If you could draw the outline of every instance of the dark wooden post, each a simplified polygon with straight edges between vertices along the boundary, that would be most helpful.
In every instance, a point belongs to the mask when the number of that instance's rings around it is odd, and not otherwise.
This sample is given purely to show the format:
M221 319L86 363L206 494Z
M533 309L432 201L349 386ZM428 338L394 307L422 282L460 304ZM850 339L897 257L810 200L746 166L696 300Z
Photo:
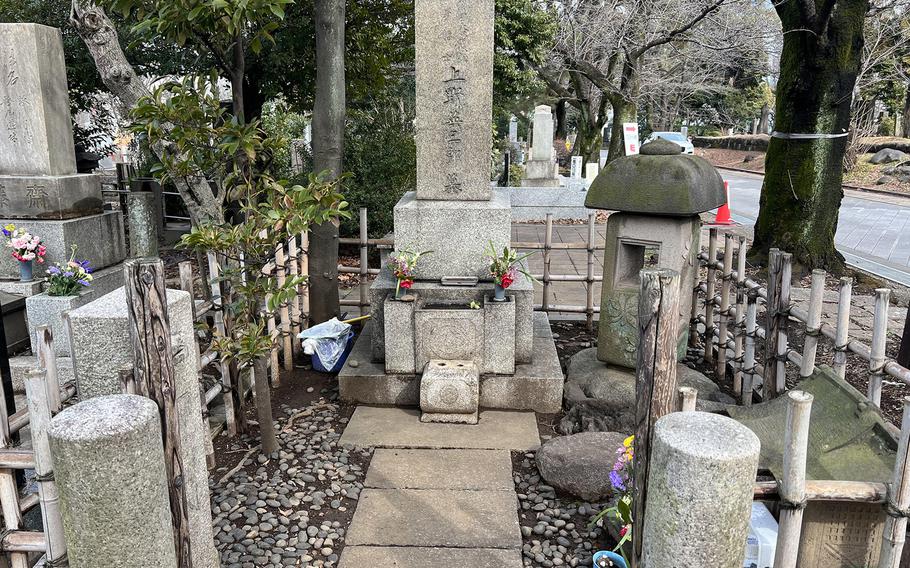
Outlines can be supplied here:
M167 308L164 264L159 258L129 259L124 266L125 285L131 344L133 353L134 377L137 393L155 401L161 413L165 460L176 552L179 568L192 568L192 562L189 536L190 532L181 449L180 425L176 402L175 368Z
M636 426L634 447L633 520L635 534L642 534L640 528L644 526L651 441L654 425L659 418L677 410L677 345L679 330L679 273L668 269L655 270L644 270L640 272L641 283L639 307L639 326L640 338L637 356L636 379ZM633 568L640 566L642 539L636 536L634 542Z
M268 358L264 356L256 359L254 363L254 392L256 399L257 415L259 422L261 445L263 454L268 455L279 449L278 443L274 427L270 397L270 388L268 374Z
M787 329L789 313L791 266L791 255L772 248L769 253L768 282L765 324L765 343L762 397L765 402L777 397L785 388L785 361L787 350Z
M908 310L903 330L897 361L901 366L910 368L910 310Z

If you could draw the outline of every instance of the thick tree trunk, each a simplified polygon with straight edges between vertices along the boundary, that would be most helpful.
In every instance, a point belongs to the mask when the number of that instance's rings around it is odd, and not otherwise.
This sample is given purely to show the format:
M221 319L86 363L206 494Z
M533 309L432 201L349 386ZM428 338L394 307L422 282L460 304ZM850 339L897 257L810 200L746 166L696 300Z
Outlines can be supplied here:
M755 242L751 250L757 262L766 259L769 248L776 247L793 254L794 259L803 269L820 268L838 270L843 267L843 257L835 250L834 239L842 197L843 161L848 142L847 132L850 127L852 94L862 55L864 19L869 7L868 0L838 0L830 12L819 6L817 15L814 0L801 0L776 4L784 29L774 129L783 136L790 134L815 134L829 136L810 139L772 138L767 151L765 180L760 201L760 211L755 230Z
M326 172L331 180L342 174L345 110L345 73L344 54L345 0L315 0L317 76L312 129L313 143L314 169L317 173ZM313 323L320 323L338 315L340 310L338 292L338 224L329 222L315 227L311 230L309 276L311 316Z
M560 140L565 140L568 134L567 113L568 105L566 99L560 99L556 104L554 108L554 113L556 124L554 138Z
M279 446L274 426L274 422L272 414L270 395L270 388L268 376L268 358L264 356L257 359L254 364L254 393L257 411L257 417L259 424L262 454L268 455L278 451Z
M761 112L758 129L758 134L766 134L766 135L770 133L770 112L771 108L769 103L764 103L761 109Z
M125 113L135 107L141 98L152 94L127 60L119 43L119 39L116 29L103 9L88 0L73 0L70 21L74 28L85 43L92 57L105 85L120 102ZM176 187L186 205L193 223L212 222L221 223L224 219L220 200L212 190L208 182L201 176L190 178L172 176ZM159 156L176 150L166 144L157 144L151 149Z
M612 97L610 101L613 108L613 120L610 139L609 152L606 163L608 164L615 159L625 156L625 148L623 130L623 123L637 122L637 102L639 98L640 83L638 70L643 62L643 56L636 59L626 61L623 67L620 91L621 95Z

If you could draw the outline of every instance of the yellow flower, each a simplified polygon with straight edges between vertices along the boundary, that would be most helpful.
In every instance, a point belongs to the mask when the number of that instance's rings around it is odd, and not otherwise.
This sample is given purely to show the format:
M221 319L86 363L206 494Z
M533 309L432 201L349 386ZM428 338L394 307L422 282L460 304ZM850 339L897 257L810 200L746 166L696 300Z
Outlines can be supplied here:
M7 224L4 228L9 231L13 232L16 228L14 224Z
M624 440L623 445L623 446L627 448L631 447L634 441L634 435L630 436Z

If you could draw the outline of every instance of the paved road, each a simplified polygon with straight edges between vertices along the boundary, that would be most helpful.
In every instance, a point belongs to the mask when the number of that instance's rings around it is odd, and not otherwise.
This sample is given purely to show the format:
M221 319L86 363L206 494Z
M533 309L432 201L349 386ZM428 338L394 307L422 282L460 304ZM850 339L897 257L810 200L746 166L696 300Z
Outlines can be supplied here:
M847 190L841 206L838 228L835 239L837 248L844 256L848 263L868 271L910 286L910 198ZM762 176L722 170L722 175L731 185L731 210L734 220L752 226L758 215Z

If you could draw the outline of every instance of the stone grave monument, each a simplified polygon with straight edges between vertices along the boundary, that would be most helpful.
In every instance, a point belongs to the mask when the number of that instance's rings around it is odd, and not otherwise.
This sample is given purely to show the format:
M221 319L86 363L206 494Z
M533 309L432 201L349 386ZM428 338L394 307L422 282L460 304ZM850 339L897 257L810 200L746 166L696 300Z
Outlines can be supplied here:
M533 138L530 158L525 165L525 174L522 180L522 187L559 187L559 181L557 173L557 166L554 159L554 149L553 145L554 125L551 109L548 105L540 105L535 108L533 122Z
M638 342L639 271L645 268L667 268L679 272L681 285L679 308L680 328L678 347L680 359L685 354L693 289L695 282L701 224L699 213L713 209L725 202L723 182L716 169L700 157L683 155L678 145L659 139L642 147L641 154L623 157L608 164L590 187L585 203L588 208L616 211L607 218L602 291L597 347L584 350L573 356L569 364L566 397L569 405L592 398L604 402L591 411L607 414L634 407L634 375ZM710 389L711 381L680 364L679 385L697 388L701 406L717 392L717 387ZM627 393L631 398L617 396L619 392ZM615 424L613 428L619 429L628 424Z
M79 258L89 259L96 270L119 263L126 256L121 212L103 210L100 178L96 174L77 174L62 38L58 29L36 24L0 24L0 118L4 127L0 138L0 225L12 223L40 236L47 248L46 263L65 261L71 253L71 246L77 245ZM15 279L19 276L16 261L4 250L0 257L0 279ZM7 291L29 295L39 292L33 283L24 288L15 285ZM36 266L36 277L43 276L43 270Z
M511 214L508 191L490 188L489 153L491 137L493 34L494 0L416 0L417 188L403 197L394 209L395 251L433 252L420 258L414 283L404 301L395 298L397 280L386 265L370 288L372 321L365 327L339 376L341 398L366 404L421 405L424 420L476 423L479 407L557 412L561 405L563 378L546 314L533 314L533 283L520 276L507 291L507 302L492 301L494 286L483 252L491 245L500 250L510 242Z

